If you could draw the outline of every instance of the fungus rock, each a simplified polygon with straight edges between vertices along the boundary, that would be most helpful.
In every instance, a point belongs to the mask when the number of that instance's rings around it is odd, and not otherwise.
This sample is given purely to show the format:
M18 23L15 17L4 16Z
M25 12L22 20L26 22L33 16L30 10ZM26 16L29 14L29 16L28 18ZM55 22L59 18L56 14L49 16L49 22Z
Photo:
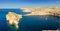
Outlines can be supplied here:
M22 17L22 15L14 13L15 12L10 12L6 15L6 19L10 25L15 25L16 27L17 28L18 28L18 24Z

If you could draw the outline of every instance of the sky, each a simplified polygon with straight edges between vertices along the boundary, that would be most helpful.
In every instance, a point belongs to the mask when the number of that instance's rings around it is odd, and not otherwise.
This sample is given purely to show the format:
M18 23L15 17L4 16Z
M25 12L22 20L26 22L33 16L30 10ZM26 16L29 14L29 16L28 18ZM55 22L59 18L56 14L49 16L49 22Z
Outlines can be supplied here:
M0 8L34 8L47 7L53 7L60 6L60 0L0 0Z

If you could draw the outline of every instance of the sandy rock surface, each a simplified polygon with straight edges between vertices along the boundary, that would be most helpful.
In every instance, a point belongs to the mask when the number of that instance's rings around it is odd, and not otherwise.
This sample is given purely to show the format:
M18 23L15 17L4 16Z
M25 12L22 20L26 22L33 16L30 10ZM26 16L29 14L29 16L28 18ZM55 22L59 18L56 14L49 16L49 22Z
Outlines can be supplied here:
M30 14L26 14L27 16L34 15L48 15L59 16L60 18L60 7L47 7L45 8L22 8L23 11L28 12L32 12Z
M10 12L6 15L6 19L10 25L11 25L15 24L16 28L18 28L18 24L20 20L22 17L22 15L14 13L15 12Z

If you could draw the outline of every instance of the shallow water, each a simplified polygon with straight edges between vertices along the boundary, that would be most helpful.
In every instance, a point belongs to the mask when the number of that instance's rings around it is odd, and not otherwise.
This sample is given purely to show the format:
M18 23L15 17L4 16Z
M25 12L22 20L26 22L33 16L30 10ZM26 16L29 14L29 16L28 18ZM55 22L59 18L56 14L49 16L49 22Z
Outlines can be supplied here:
M55 17L51 16L21 16L23 17L19 23L19 29L17 31L34 31L47 30L54 30L59 28L60 26L60 18ZM17 30L14 28L10 27L7 23L6 18L6 14L9 12L15 12L15 13L23 15L26 14L31 13L29 12L23 12L22 10L18 9L0 9L0 31L15 31Z

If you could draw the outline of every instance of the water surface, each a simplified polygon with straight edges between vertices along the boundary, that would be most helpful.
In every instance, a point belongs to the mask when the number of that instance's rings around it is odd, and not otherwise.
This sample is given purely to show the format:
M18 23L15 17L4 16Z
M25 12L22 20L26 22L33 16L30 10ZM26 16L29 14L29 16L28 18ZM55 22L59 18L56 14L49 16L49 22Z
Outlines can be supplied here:
M19 23L19 29L16 31L34 31L47 30L54 30L59 28L60 26L60 18L55 17L51 16L21 16L23 17ZM31 12L23 12L22 10L18 9L0 9L0 31L15 31L15 28L12 28L7 24L6 15L8 12L14 12L18 14L25 15L25 14L29 14Z

